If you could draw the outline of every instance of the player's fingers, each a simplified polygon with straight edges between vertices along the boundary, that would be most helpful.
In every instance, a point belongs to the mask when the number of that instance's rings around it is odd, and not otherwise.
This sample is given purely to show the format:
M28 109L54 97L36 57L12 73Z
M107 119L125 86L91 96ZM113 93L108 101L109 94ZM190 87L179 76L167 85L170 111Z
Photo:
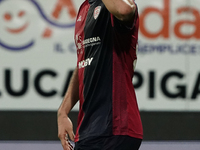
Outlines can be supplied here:
M70 150L69 145L67 144L65 139L64 139L62 140L61 141L61 145L62 143L63 150Z
M74 141L75 136L73 130L69 132L68 131L68 135L71 141Z
M60 136L60 140L63 148L63 150L71 150L70 146L67 141L68 139L67 135L66 137L67 134L63 134L65 135Z
M70 142L68 138L66 141L66 146L67 144L70 149L71 150L73 149L73 146Z
M66 146L69 150L73 150L73 146L70 142L68 138L68 135L66 133L65 142Z

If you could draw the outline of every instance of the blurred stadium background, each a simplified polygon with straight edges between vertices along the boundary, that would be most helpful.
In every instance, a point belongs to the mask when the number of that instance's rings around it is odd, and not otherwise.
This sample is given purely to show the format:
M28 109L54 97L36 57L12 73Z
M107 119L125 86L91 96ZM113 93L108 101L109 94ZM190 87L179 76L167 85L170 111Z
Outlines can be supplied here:
M70 77L76 64L76 50L74 42L74 27L76 15L79 7L83 1L77 0L0 0L0 150L31 150L35 149L50 150L57 150L62 149L61 145L57 137L57 127L56 112L61 102L68 85ZM138 61L133 82L136 92L144 129L144 141L140 150L198 150L200 146L200 61L200 17L199 0L136 0L139 9L140 19L139 45L138 52ZM74 131L76 128L78 106L77 104L70 114L70 116L74 124Z

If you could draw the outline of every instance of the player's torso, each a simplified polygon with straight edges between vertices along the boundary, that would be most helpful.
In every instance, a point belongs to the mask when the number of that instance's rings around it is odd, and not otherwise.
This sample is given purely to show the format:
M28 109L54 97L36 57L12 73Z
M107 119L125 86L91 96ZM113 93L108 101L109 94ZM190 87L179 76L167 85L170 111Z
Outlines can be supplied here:
M77 48L77 56L78 60L77 62L77 66L79 70L79 81L83 83L81 88L84 89L84 93L82 93L84 101L85 99L93 98L91 96L91 92L89 87L93 86L94 83L99 82L100 79L104 80L104 78L108 78L106 76L102 77L101 74L105 71L111 70L111 66L107 65L112 63L112 27L110 18L110 14L101 0L89 0L84 2L79 11L76 22L75 33L75 41ZM99 89L100 90L103 88Z
M133 126L137 126L141 127L134 91L132 84L133 66L133 62L136 58L135 44L137 43L137 37L132 36L134 29L130 32L126 30L121 30L121 25L117 20L113 21L113 15L112 17L101 0L86 0L81 6L77 17L75 29L75 41L77 49L77 65L79 77L79 89L80 107L77 132L76 137L76 141L89 137L96 136L104 136L114 134L119 134L128 135L129 129ZM131 126L126 122L130 122L129 118L131 117L130 109L134 111L133 114L136 114L137 121L132 121L134 122ZM122 125L123 118L127 119ZM126 132L120 132L126 128ZM114 127L116 131L112 133ZM127 105L131 103L134 106ZM126 117L120 117L120 120L118 116L124 116ZM113 26L115 22L115 26Z
M89 0L84 2L79 11L76 22L75 33L75 41L77 48L77 56L78 60L77 62L77 66L79 70L79 93L81 108L80 112L81 110L85 115L79 118L84 118L81 124L79 131L82 137L86 137L88 135L92 136L95 132L96 135L101 134L107 130L110 122L111 124L112 92L112 27L110 18L110 14L101 0L93 0L93 2ZM107 116L107 119L102 116Z

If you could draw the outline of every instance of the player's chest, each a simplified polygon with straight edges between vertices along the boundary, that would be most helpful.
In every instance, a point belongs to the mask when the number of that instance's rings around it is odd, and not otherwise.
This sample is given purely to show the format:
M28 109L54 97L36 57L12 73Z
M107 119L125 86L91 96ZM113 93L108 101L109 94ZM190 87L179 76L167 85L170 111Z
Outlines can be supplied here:
M91 5L89 4L83 6L79 11L76 22L75 31L75 35L77 36L81 35L87 38L88 38L93 35L96 35L102 32L102 30L105 26L106 23L105 23L107 19L106 20L105 12L108 12L105 7L103 3L101 2L95 2L95 3Z

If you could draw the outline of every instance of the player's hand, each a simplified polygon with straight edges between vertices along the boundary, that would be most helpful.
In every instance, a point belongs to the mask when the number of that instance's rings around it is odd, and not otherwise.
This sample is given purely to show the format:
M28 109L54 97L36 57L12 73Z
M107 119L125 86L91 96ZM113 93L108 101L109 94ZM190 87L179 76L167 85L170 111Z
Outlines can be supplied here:
M69 137L71 141L74 141L74 139L73 126L71 121L67 115L63 116L60 115L60 117L59 115L57 119L58 123L58 136L60 140L64 150L71 150L73 149L71 143L70 145L69 139Z

